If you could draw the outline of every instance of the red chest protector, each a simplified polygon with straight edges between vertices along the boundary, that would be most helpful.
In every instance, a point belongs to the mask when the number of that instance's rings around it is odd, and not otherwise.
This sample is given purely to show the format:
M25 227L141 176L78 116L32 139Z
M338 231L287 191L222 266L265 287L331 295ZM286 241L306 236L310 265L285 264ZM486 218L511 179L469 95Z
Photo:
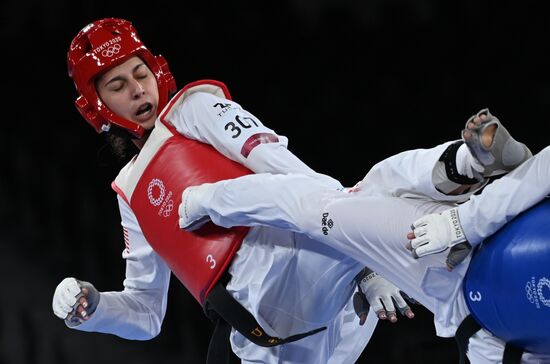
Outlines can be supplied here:
M194 92L200 91L213 93L226 98L231 98L224 84L210 81L208 84L203 81L188 85L175 96L164 111L138 157L123 169L113 183L113 187L129 204L136 216L144 236L152 247L168 265L172 271L200 304L204 306L206 298L230 263L249 228L239 227L228 229L222 228L209 223L193 233L182 231L178 225L178 208L183 190L189 186L233 178L252 173L245 167L227 158L215 150L212 146L186 138L177 132L172 125L166 122L175 106L181 104L186 97Z

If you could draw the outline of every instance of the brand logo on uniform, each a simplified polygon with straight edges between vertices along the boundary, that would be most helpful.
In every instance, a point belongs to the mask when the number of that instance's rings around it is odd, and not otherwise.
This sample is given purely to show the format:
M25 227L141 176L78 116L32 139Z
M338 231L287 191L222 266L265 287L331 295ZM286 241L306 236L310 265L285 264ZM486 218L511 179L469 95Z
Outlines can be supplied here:
M172 212L174 208L174 203L172 199L172 191L168 191L166 194L166 189L163 181L157 178L153 178L150 182L148 186L147 193L149 201L152 205L156 207L160 206L158 213L159 216L168 217Z
M93 53L96 54L101 54L101 56L109 58L112 57L120 52L121 46L119 43L122 39L120 36L116 36L118 37L113 38L108 41L105 42L99 46L95 48L94 47Z
M215 108L219 108L222 110L216 115L219 117L220 117L227 112L234 109L238 109L239 108L235 107L230 103L217 103L212 106Z
M322 228L322 233L327 236L330 228L331 230L334 224L333 220L329 218L329 214L330 213L326 212L322 214L321 224Z
M550 280L546 277L539 278L537 282L536 277L531 277L531 280L527 282L525 286L526 294L527 299L539 309L541 308L541 304L547 307L550 307Z

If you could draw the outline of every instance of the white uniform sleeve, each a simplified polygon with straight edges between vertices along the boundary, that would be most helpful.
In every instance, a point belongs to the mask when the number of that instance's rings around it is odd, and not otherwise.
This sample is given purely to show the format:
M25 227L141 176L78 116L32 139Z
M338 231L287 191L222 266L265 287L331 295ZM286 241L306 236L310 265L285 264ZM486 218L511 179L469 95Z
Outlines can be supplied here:
M522 212L534 205L550 194L550 147L547 147L540 152L506 175L488 185L481 194L472 196L470 200L458 207L460 221L467 239L471 243L475 245L494 233L506 223Z
M256 117L241 107L238 103L208 93L198 92L189 96L174 112L170 121L182 135L211 145L217 150L229 158L245 166L256 173L269 173L276 174L299 173L311 176L324 181L328 184L341 187L340 183L331 177L315 172L287 149L288 139L277 134L272 130L268 128Z
M124 281L124 290L119 292L101 292L99 305L89 320L72 328L83 331L109 333L128 339L141 340L148 340L159 334L166 310L169 281L171 272L168 267L153 250L143 236L134 214L124 200L118 197L126 247L122 255L126 262L126 277Z

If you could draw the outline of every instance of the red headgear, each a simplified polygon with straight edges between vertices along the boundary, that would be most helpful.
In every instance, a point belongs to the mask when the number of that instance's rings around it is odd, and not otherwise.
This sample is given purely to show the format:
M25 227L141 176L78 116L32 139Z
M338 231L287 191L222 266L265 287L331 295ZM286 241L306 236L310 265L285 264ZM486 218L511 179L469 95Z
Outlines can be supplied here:
M157 82L159 94L159 100L158 111L162 110L172 94L176 92L176 84L165 59L161 56L154 56L145 46L138 37L136 30L129 21L113 18L107 18L93 22L82 29L72 41L68 53L68 73L73 80L79 95L75 102L77 108L86 121L92 125L97 132L108 131L112 124L127 130L139 139L145 134L145 129L134 122L121 117L109 110L99 97L94 84L96 77L102 73L134 56L140 57L154 74Z

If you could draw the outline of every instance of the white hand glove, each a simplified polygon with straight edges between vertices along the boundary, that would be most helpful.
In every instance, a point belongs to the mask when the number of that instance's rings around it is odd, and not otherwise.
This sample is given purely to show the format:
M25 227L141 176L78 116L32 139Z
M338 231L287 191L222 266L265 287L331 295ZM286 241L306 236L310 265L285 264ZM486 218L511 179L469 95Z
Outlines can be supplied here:
M401 314L412 319L414 314L403 297L399 289L394 285L376 273L366 267L356 278L359 290L354 296L354 308L360 319L360 325L364 324L369 309L368 305L372 306L373 310L376 312L379 319L388 319L392 322L397 322L397 317L394 302L396 303ZM364 298L366 297L367 305Z
M179 220L179 226L181 230L192 231L197 230L210 220L209 216L205 212L198 202L204 195L205 190L209 184L209 183L202 184L204 185L187 187L182 193L182 199L178 208Z
M438 214L429 214L415 221L411 227L412 227L415 238L411 240L410 244L412 248L412 253L415 258L422 257L426 255L438 253L443 251L459 243L466 241L459 219L457 208L453 208Z
M453 208L438 214L429 214L415 221L411 226L413 232L408 234L412 238L407 247L412 251L413 258L419 258L427 255L441 252L449 248L451 248L446 260L446 264L450 272L453 269L465 259L470 254L472 247L466 240L459 218L457 208Z
M80 281L72 277L66 278L61 282L57 286L53 297L52 306L54 314L65 321L69 326L76 326L89 319L96 309L100 299L100 295L93 285L88 282Z

